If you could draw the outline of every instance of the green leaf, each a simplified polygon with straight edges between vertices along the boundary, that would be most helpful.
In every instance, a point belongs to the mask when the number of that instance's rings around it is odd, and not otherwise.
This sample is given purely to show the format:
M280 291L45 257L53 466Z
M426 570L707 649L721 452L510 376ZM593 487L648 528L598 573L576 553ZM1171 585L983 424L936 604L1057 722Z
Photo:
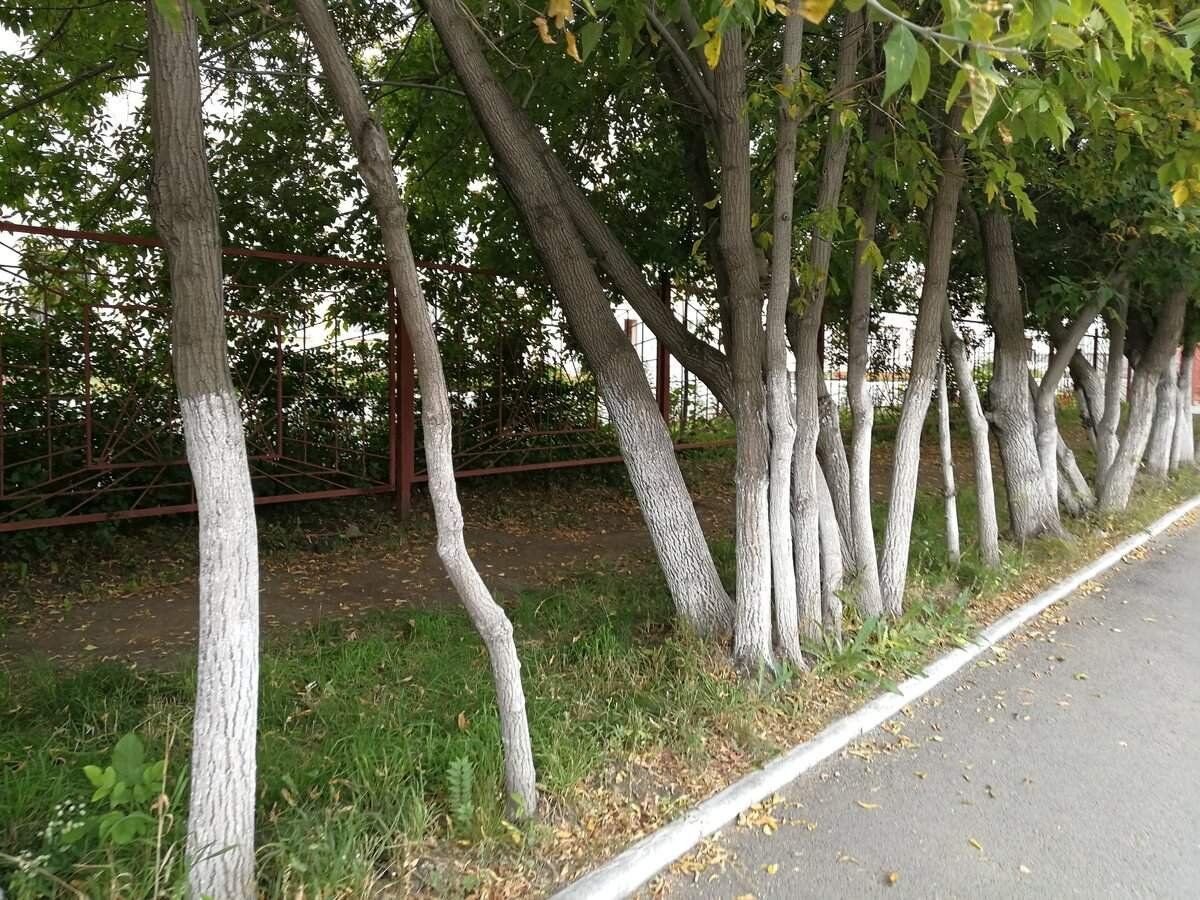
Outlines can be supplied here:
M144 746L136 734L131 733L124 736L116 745L113 752L112 764L121 781L131 785L141 782L145 757Z
M1048 29L1050 42L1065 49L1077 49L1083 45L1083 42L1079 35L1073 30L1057 24L1051 24Z
M85 775L93 787L101 787L104 779L104 770L97 766L93 765L87 765L82 769Z
M589 21L580 28L579 35L580 52L582 61L586 61L598 43L604 29L603 24L597 21Z
M931 61L930 56L924 45L919 44L911 75L911 97L914 104L919 103L926 93L930 79Z
M908 83L912 74L917 55L918 46L916 40L909 29L902 25L895 25L884 45L886 68L885 84L883 97L885 101Z
M1132 16L1125 0L1097 0L1123 39L1127 56L1133 57L1133 25Z

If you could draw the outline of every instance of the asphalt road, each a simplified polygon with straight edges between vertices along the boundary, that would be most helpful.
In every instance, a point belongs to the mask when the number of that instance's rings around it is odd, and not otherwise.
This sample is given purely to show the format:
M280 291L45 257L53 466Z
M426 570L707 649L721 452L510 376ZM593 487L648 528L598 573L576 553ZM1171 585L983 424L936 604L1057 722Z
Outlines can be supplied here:
M1050 610L1003 646L957 674L866 740L792 783L777 805L723 831L702 872L668 877L672 896L712 898L835 898L1200 897L1200 525L1151 543L1146 559L1123 563L1102 585ZM767 814L781 823L772 835L762 833Z

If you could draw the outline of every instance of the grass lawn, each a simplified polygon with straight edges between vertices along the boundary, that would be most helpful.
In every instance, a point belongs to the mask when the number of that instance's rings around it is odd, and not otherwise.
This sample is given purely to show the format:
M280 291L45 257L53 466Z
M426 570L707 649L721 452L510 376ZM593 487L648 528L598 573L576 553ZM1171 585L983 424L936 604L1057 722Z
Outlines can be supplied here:
M895 625L860 629L851 609L846 647L813 647L814 671L788 674L767 684L738 681L727 668L724 651L676 631L663 582L648 562L594 566L554 585L505 598L521 653L534 747L548 809L542 823L522 830L502 819L498 724L484 651L465 617L454 608L377 611L351 621L333 621L268 638L263 653L258 802L261 890L266 897L450 896L524 897L542 894L828 722L864 697L919 667L936 650L963 640L978 626L1200 489L1200 476L1190 473L1160 484L1144 484L1118 523L1075 523L1075 539L1006 548L1001 570L985 571L973 558L973 495L968 487L959 497L966 560L956 568L945 561L940 496L922 492L914 522L908 615ZM179 892L186 797L185 775L193 682L189 663L153 672L109 662L72 669L23 659L0 670L0 882L12 897L146 897ZM129 800L117 805L122 814L135 816L128 843L98 835L95 820L112 802L96 801L84 765L106 767L120 738L134 732L145 746L145 763L166 757L166 804ZM715 547L726 581L732 577L732 547L717 539ZM129 769L128 742L114 763Z

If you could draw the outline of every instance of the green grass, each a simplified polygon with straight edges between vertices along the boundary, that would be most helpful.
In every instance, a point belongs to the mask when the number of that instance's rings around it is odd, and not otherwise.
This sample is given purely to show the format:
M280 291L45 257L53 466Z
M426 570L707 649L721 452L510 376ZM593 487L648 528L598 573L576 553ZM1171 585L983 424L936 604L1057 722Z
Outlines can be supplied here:
M475 876L452 863L457 854L485 867L533 869L553 878L552 837L538 828L522 836L503 821L498 725L487 661L466 617L445 611L375 613L359 621L325 624L285 639L268 641L263 655L258 802L261 888L264 896L358 897L391 882L415 846L432 862L419 881L434 893L455 896L479 886ZM1001 571L986 571L975 561L973 496L965 490L959 500L966 559L957 569L945 560L940 496L921 494L914 521L909 613L898 624L858 626L852 609L846 647L815 648L815 676L783 676L767 685L735 680L725 668L723 651L675 630L664 584L650 569L633 575L602 571L584 574L565 587L522 594L507 603L519 641L539 777L559 823L576 819L573 790L606 766L633 754L669 747L685 767L703 771L718 735L745 751L747 765L777 752L791 722L810 720L831 710L827 696L873 690L918 669L937 649L963 640L974 628L970 604L993 597L1045 571L1063 571L1097 551L1094 529L1069 542L1037 542L1022 550L1008 547ZM51 876L75 883L88 896L150 897L157 863L167 857L162 878L178 891L185 792L179 780L187 751L193 679L187 664L175 673L137 672L110 663L73 671L25 664L0 676L0 851L43 853L42 833L57 803L91 796L83 765L104 764L121 735L137 731L156 760L172 745L167 791L175 795L161 840L155 834L118 848L90 838L43 861L42 872L16 879L0 857L0 880L14 897L72 895ZM1120 527L1131 531L1180 497L1200 490L1200 478L1192 475L1140 490ZM715 547L725 578L731 577L733 548L722 542Z

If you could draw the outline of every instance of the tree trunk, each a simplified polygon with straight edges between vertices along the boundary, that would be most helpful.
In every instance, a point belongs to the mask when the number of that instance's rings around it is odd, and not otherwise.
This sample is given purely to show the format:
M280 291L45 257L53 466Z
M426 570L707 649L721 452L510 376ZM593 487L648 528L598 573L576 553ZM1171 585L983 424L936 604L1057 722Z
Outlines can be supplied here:
M524 220L550 282L564 308L570 326L596 376L605 405L608 410L661 567L682 621L703 635L727 633L731 624L731 609L676 460L671 439L648 385L640 359L613 317L610 303L582 246L580 236L559 203L554 182L522 127L513 100L499 83L479 48L472 23L453 0L430 0L428 12L493 153L499 176Z
M1070 516L1078 518L1091 511L1095 506L1095 495L1079 467L1075 455L1059 433L1057 439L1057 461L1059 493L1059 501Z
M1195 343L1188 343L1183 346L1180 362L1176 393L1177 401L1177 410L1172 452L1173 469L1195 465L1194 427L1192 409L1193 383L1193 370L1195 351Z
M874 268L867 255L875 236L878 198L873 185L868 185L858 213L864 230L855 247L852 274L848 339L847 386L853 425L849 458L849 487L851 514L850 538L854 546L853 586L855 602L863 617L880 617L883 611L872 510L870 475L874 405L866 378L869 361L869 328ZM869 131L873 143L883 135L882 115L873 111Z
M1148 441L1156 406L1157 383L1175 350L1182 326L1189 293L1185 287L1173 291L1158 313L1158 321L1151 340L1135 369L1130 391L1128 420L1115 457L1105 473L1099 489L1099 510L1105 513L1119 512L1126 507L1137 471ZM1106 387L1106 394L1115 393L1115 388Z
M1096 457L1097 463L1096 482L1099 493L1108 476L1108 471L1116 457L1119 449L1118 431L1121 417L1121 389L1124 376L1124 357L1127 329L1128 300L1122 296L1113 306L1106 310L1105 317L1109 335L1109 343L1104 382L1103 399L1103 411L1097 427L1097 444Z
M504 753L507 815L523 818L536 816L538 801L534 764L518 655L511 622L491 594L469 556L464 539L462 510L457 494L453 461L452 414L439 350L419 280L406 226L406 212L392 165L392 155L382 129L373 118L359 82L323 0L296 0L296 9L320 59L326 81L350 133L360 173L380 225L389 272L397 292L402 320L412 345L421 392L422 422L429 475L429 489L436 522L438 555L488 651L495 686Z
M774 665L771 641L771 549L768 495L770 443L766 419L763 377L764 345L762 297L751 224L752 192L749 159L749 128L746 112L745 58L741 28L735 27L725 34L721 58L713 74L716 98L721 193L719 246L730 280L730 305L733 319L732 354L735 401L736 450L735 551L737 572L734 661L745 670L756 671ZM796 545L803 543L804 535L796 534ZM805 609L801 603L801 628Z
M1104 386L1103 381L1096 369L1085 357L1081 350L1077 350L1070 358L1070 371L1081 422L1088 436L1093 452L1098 452L1099 440L1099 425L1104 411Z
M796 363L796 433L793 496L797 580L803 634L810 639L819 638L821 623L821 564L819 540L812 540L819 532L820 503L818 482L823 476L819 470L818 453L822 444L821 398L824 376L820 344L824 305L832 247L832 226L828 220L836 216L851 135L834 117L825 149L815 206L816 218L809 249L809 265L814 277L803 299L803 312L793 326L793 347ZM851 91L857 67L864 20L861 11L846 15L840 46L833 91ZM848 466L844 480L838 470L837 448L841 444L840 429L835 437L827 423L824 445L829 470L835 473L834 485L826 485L840 490L845 482L846 495L832 498L836 509L842 499L842 514L849 525ZM834 417L832 427L836 429L836 408L826 412Z
M929 230L924 279L913 340L912 362L896 433L888 518L880 564L880 579L885 611L893 618L902 614L920 457L921 433L930 402L935 379L943 309L946 302L956 216L963 178L961 137L957 133L963 108L959 104L947 125L941 155L941 171Z
M996 510L988 426L974 380L974 374L963 343L954 326L948 303L943 311L942 330L943 347L953 366L960 396L960 403L966 419L972 443L973 461L977 497L978 537L981 559L987 567L997 567L1000 563L999 530Z
M1174 444L1175 424L1178 407L1175 391L1179 374L1173 357L1167 364L1160 376L1156 389L1155 410L1145 456L1145 466L1147 473L1154 477L1165 478L1171 469L1171 456Z
M819 532L821 567L822 624L826 633L839 648L842 642L843 620L843 606L840 592L842 588L845 569L842 554L843 542L836 516L832 495L823 472L818 471Z
M1024 305L1021 298L1009 219L998 207L990 206L980 215L980 232L985 254L988 316L995 334L995 352L990 394L991 408L990 419L996 436L1005 475L1005 485L1013 537L1019 543L1046 534L1059 535L1063 533L1057 507L1056 494L1049 491L1038 450L1035 416L1030 387L1024 321Z
M259 664L258 566L256 521L241 412L230 374L224 319L221 249L217 199L209 177L203 126L196 20L191 5L180 0L174 22L154 0L148 0L150 117L154 161L150 201L155 225L167 253L173 308L173 365L199 520L199 637L187 836L188 885L194 897L251 898L256 896L254 835Z
M957 507L955 481L945 367L941 362L938 366L938 399L939 445L943 484L943 492L945 508L945 522L948 558L951 564L957 566L961 561L961 551Z
M830 394L824 378L824 361L821 362L822 373L818 381L818 409L819 427L817 445L818 460L829 490L842 542L842 556L847 566L855 568L854 549L851 539L852 517L851 509L849 464L845 444L842 436L840 414L836 403Z
M778 116L770 281L766 320L766 357L767 401L770 426L769 518L772 588L775 628L775 645L780 657L797 667L805 667L799 643L800 630L792 523L792 466L796 432L787 367L786 319L791 273L791 253L797 119L790 111L790 91L799 74L804 20L799 16L788 16L784 24L781 82L783 89Z

